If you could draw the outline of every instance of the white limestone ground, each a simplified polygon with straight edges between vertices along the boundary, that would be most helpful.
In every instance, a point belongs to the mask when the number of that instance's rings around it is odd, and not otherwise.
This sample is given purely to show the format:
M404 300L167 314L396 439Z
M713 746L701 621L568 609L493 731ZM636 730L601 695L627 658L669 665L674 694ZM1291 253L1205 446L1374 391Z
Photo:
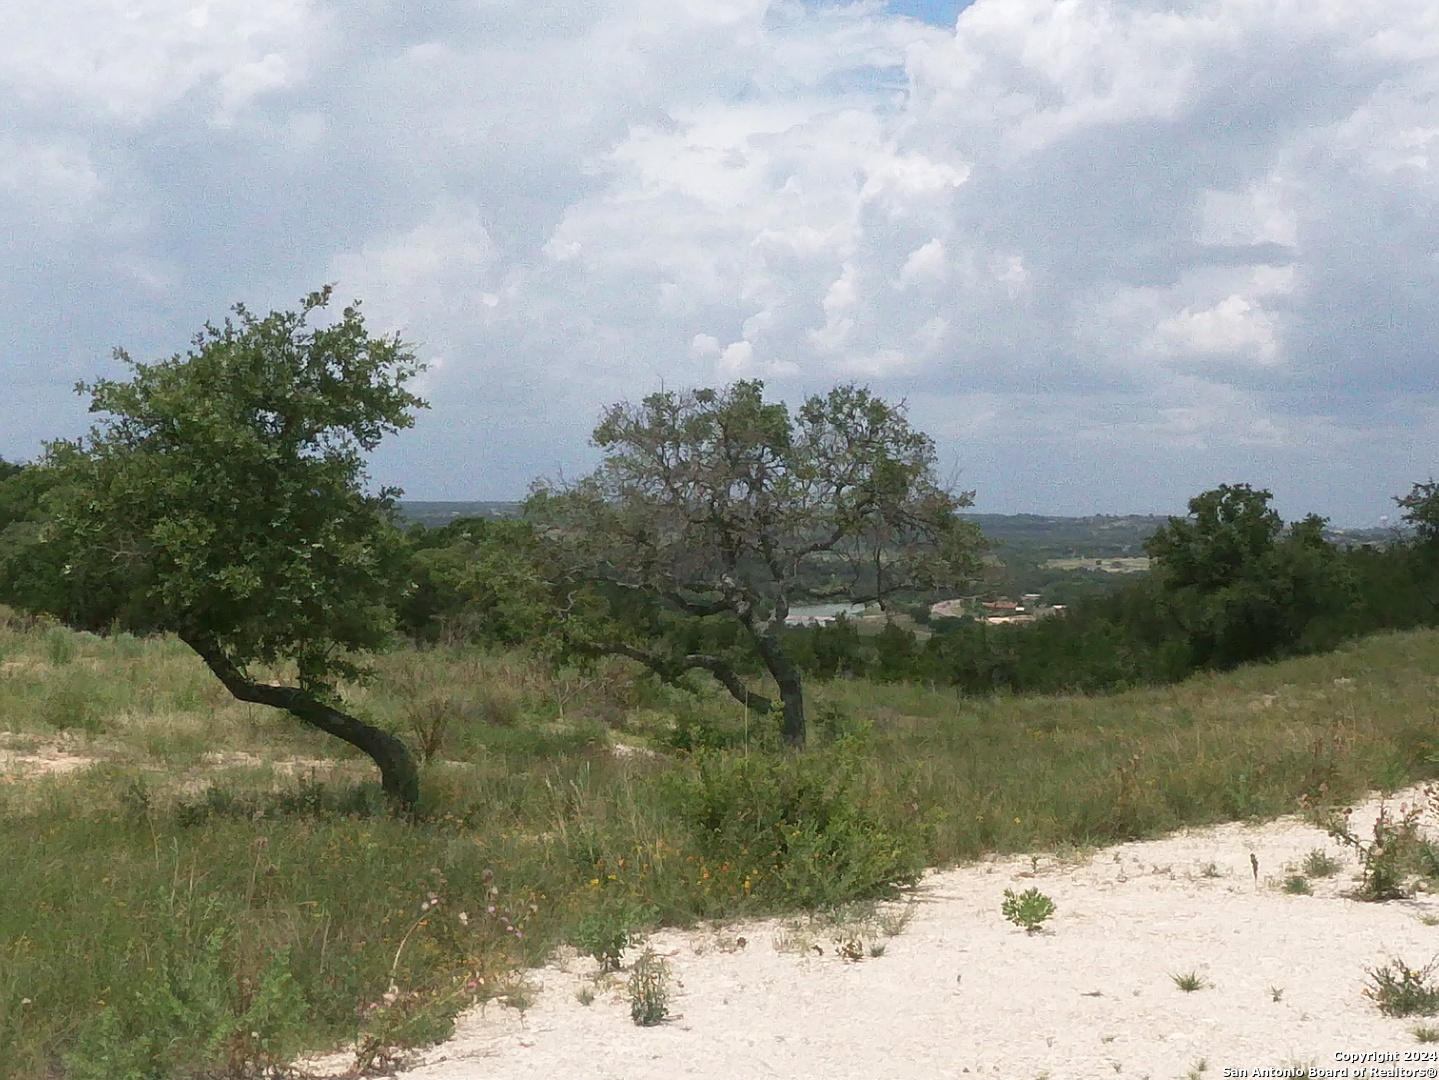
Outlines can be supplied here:
M1227 825L1099 850L1083 862L1011 857L929 874L919 890L915 918L879 957L846 962L821 931L814 939L824 953L775 948L786 924L768 921L714 931L657 933L649 944L669 957L676 984L671 1020L653 1029L633 1025L621 982L584 1006L576 991L592 985L593 961L570 957L533 974L539 996L525 1014L494 1004L462 1017L453 1039L424 1053L405 1080L760 1078L855 1080L979 1077L1126 1078L1223 1077L1226 1069L1337 1068L1336 1053L1398 1052L1400 1066L1439 1075L1439 1044L1420 1044L1412 1032L1421 1021L1386 1018L1365 995L1366 969L1397 959L1417 968L1439 956L1439 910L1439 898L1425 896L1379 904L1349 900L1358 862L1322 831L1291 818L1261 826ZM1054 899L1058 911L1039 935L1027 935L1000 916L1003 891L1035 886ZM1278 886L1317 847L1344 861L1338 876L1313 880L1314 895L1289 895ZM1208 985L1192 993L1179 990L1172 976L1193 971ZM1377 802L1356 810L1354 825L1367 837ZM1391 809L1424 796L1413 788L1388 800ZM746 948L724 951L715 942L746 938ZM1259 881L1252 876L1250 853L1259 860ZM1432 1059L1404 1062L1406 1050Z

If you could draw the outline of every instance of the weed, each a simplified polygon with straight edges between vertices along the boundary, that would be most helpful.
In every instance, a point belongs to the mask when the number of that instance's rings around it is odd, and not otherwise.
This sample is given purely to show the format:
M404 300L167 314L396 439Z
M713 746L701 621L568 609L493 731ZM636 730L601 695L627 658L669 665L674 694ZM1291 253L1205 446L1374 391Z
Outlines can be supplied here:
M1396 960L1390 964L1365 970L1372 984L1365 987L1363 993L1374 1001L1381 1012L1388 1016L1403 1017L1418 1015L1433 1015L1439 1011L1439 986L1430 981L1437 962L1432 962L1416 971L1400 961Z
M1293 895L1309 895L1313 893L1308 878L1300 874L1291 874L1286 877L1282 886L1284 892Z
M1419 915L1419 921L1426 926L1439 926L1439 914L1427 912Z
M45 642L47 659L50 664L57 667L71 664L76 653L75 636L68 628L53 625L46 633Z
M895 937L902 933L913 919L917 911L917 906L914 900L909 900L899 907L885 910L877 913L876 922L879 929L888 937Z
M1207 1059L1201 1058L1194 1061L1186 1075L1186 1080L1201 1080L1202 1075L1207 1071L1208 1067Z
M837 933L832 939L836 954L846 961L857 962L865 958L867 951L867 944L863 936L858 930L847 928Z
M596 994L591 986L582 986L575 994L576 1000L582 1005L587 1007L593 1004L596 998Z
M1211 861L1204 866L1201 871L1201 876L1205 878L1215 879L1221 877L1221 873L1216 863Z
M656 1026L669 1016L668 1010L670 970L666 960L654 953L652 949L646 948L634 963L628 984L632 1020L638 1026Z
M1417 1041L1421 1043L1432 1043L1439 1042L1439 1028L1432 1025L1419 1025L1414 1028L1412 1033Z
M1281 1001L1284 993L1284 989L1273 985L1270 989L1271 997L1272 1001L1276 1003Z
M1323 849L1315 848L1308 853L1302 865L1303 873L1309 877L1316 878L1327 878L1336 875L1342 867L1342 863Z
M1171 978L1176 987L1185 992L1194 992L1208 987L1209 983L1204 980L1195 970L1184 973L1171 974Z
M642 941L638 926L653 914L633 904L618 902L605 904L584 914L573 931L573 944L583 952L597 960L602 972L617 971L621 967L624 950Z
M1439 862L1439 852L1419 834L1420 806L1400 807L1398 817L1391 816L1387 806L1381 805L1373 826L1371 841L1362 840L1353 830L1349 821L1351 810L1329 814L1324 823L1331 836L1355 850L1362 866L1361 883L1356 895L1364 900L1383 901L1407 896L1406 880L1415 872L1433 873Z
M1029 934L1036 934L1041 928L1043 923L1056 912L1056 906L1051 898L1032 887L1021 894L1015 894L1012 890L1006 889L1001 909L1002 914L1013 924L1024 929Z

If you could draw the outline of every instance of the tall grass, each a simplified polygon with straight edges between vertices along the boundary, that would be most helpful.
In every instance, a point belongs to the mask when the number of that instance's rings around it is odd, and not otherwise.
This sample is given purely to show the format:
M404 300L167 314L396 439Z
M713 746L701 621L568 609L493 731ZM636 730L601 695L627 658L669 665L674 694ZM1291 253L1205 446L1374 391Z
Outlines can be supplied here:
M33 745L54 745L99 761L86 772L0 784L0 1077L172 1077L226 1069L243 1076L307 1050L356 1045L377 1062L388 1046L440 1038L457 1010L477 998L521 1000L508 975L596 922L664 923L830 905L895 889L927 863L1147 835L1182 825L1289 812L1300 794L1331 803L1436 774L1439 749L1433 705L1439 634L1425 631L1368 639L1331 654L1109 697L965 698L916 686L840 679L815 687L813 748L800 757L777 750L773 733L719 697L698 701L651 683L620 665L554 677L517 655L405 650L380 658L374 682L348 691L350 707L416 741L429 738L420 820L402 823L384 814L368 761L278 715L230 701L184 648L169 640L104 639L0 620L0 726Z

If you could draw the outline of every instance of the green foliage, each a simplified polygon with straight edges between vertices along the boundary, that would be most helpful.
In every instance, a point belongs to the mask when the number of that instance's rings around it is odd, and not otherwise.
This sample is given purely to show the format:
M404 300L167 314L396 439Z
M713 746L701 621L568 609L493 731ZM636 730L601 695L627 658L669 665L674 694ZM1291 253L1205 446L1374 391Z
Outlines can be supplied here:
M80 628L203 634L216 640L238 665L297 661L306 685L323 686L357 671L348 654L384 643L401 568L402 538L392 522L392 492L366 495L363 458L386 434L409 426L420 400L403 388L420 367L399 341L368 336L356 306L326 329L310 329L308 319L329 303L329 289L307 297L299 313L273 313L260 319L237 305L235 322L205 326L187 355L147 364L117 353L132 375L125 383L103 379L79 388L91 396L91 411L109 415L81 441L51 443L39 469L53 485L44 498L45 521L34 541L15 557L21 599L29 608L50 611Z
M1404 1017L1418 1015L1429 1016L1439 1012L1439 988L1430 980L1436 966L1433 962L1419 969L1413 969L1400 960L1365 971L1371 982L1362 992L1373 1001L1385 1016Z
M581 952L594 958L600 965L601 970L607 972L620 970L624 951L643 940L642 926L654 919L655 914L653 910L629 901L608 899L583 914L576 925L573 934L573 943Z
M1404 512L1402 517L1415 531L1421 543L1432 546L1439 538L1439 486L1432 478L1427 482L1414 484L1409 494L1403 497L1396 497L1395 501Z
M437 528L412 527L409 536L412 551L409 589L398 605L398 623L413 639L454 645L464 643L506 647L533 644L561 628L553 610L559 601L552 590L556 572L533 525L518 519L461 518Z
M411 804L417 795L413 766L399 741L319 703L334 697L338 681L362 676L361 654L386 644L405 574L403 537L394 522L393 492L366 493L364 460L384 436L411 425L420 400L404 388L421 367L400 340L368 335L357 306L347 307L329 327L312 328L308 321L330 301L329 288L306 297L299 312L255 316L240 304L222 326L206 325L186 355L144 364L116 351L131 376L125 381L102 379L78 387L105 418L80 440L51 442L42 461L19 475L40 477L40 525L0 547L0 588L27 611L49 611L71 626L97 631L173 632L198 652L231 692L284 708L366 750L379 764L390 793ZM300 689L269 692L249 677L252 665L296 666Z
M1043 923L1055 913L1056 907L1052 899L1033 887L1018 895L1010 889L1005 889L1001 912L1005 918L1015 925L1022 928L1029 934L1036 934L1042 927Z
M862 388L847 385L808 399L792 414L784 403L765 402L760 381L739 381L721 390L664 391L607 409L593 436L604 457L596 471L570 485L537 485L526 512L545 527L564 564L578 575L608 583L612 618L591 630L592 647L645 659L661 674L696 668L711 671L741 701L749 696L736 675L735 657L680 650L655 630L667 623L717 619L739 631L781 691L783 737L796 746L806 738L801 671L787 651L784 623L793 602L814 595L879 600L967 580L977 570L978 533L955 513L970 502L970 494L950 492L937 481L933 441L910 426L901 407L891 406Z
M747 882L747 892L758 899L812 906L832 905L847 899L892 895L898 887L913 884L924 864L925 822L900 812L882 793L877 775L851 739L840 739L834 746L804 755L746 755L724 750L697 752L690 763L666 777L669 803L707 865L721 866L729 879Z
M668 1016L669 987L670 974L667 960L647 948L635 962L628 983L632 1019L637 1026L655 1026L663 1022Z
M1286 529L1278 514L1269 507L1272 493L1241 485L1223 485L1189 500L1189 519L1172 518L1145 546L1158 565L1166 602L1183 628L1196 666L1221 668L1273 656L1298 645L1310 623L1325 614L1342 614L1352 597L1351 585L1338 550L1322 538L1323 519L1312 515Z
M1332 837L1355 850L1363 867L1358 897L1372 901L1384 901L1408 896L1407 879L1416 874L1431 877L1439 875L1439 850L1420 834L1421 806L1400 807L1398 816L1392 815L1388 807L1381 805L1372 828L1372 838L1366 841L1354 831L1349 820L1350 811L1332 812L1323 817L1323 823Z
M211 928L197 941L174 933L146 946L146 975L116 1002L106 1002L97 1018L83 1029L67 1062L73 1080L163 1080L196 1061L223 1060L231 1075L252 1075L261 1069L283 1064L296 1052L306 1004L290 973L290 955L283 948L264 959L235 956L239 944L234 931L202 916L194 921ZM192 938L198 926L184 927ZM259 970L245 970L253 962Z

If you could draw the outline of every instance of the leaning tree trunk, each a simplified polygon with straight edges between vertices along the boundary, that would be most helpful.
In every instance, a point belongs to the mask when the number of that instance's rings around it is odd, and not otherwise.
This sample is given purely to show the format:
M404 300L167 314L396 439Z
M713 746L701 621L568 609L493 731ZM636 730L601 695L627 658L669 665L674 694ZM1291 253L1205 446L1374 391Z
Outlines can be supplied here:
M302 688L258 683L250 679L230 659L215 641L195 635L182 635L182 640L197 653L236 700L268 706L286 711L306 723L346 742L368 755L380 769L383 791L403 810L412 810L419 799L419 772L410 751L398 737L329 706Z
M756 646L763 662L779 688L782 707L781 736L787 744L796 748L803 748L806 741L806 724L801 671L785 652L781 643L776 637L767 632L756 635Z

